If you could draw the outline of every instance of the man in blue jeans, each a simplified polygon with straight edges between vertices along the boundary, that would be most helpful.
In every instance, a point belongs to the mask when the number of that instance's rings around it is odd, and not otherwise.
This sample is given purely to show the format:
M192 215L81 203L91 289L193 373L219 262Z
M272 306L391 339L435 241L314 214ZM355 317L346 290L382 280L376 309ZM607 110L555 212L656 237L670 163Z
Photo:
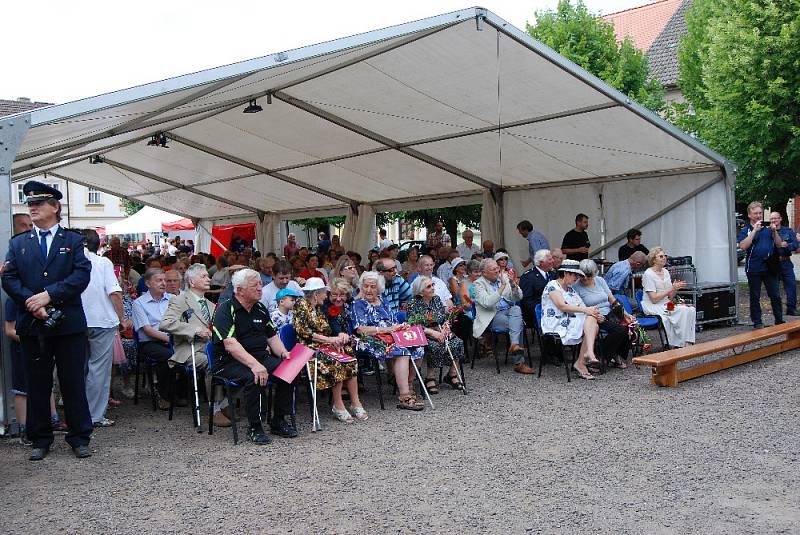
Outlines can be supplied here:
M775 224L763 225L764 216L763 207L760 202L754 201L748 205L748 217L751 222L741 229L737 238L739 247L746 252L745 263L745 270L748 281L750 301L750 310L753 327L757 329L763 327L760 301L762 280L766 288L771 304L776 325L784 323L778 284L778 267L777 262L771 271L767 261L781 245L781 240Z

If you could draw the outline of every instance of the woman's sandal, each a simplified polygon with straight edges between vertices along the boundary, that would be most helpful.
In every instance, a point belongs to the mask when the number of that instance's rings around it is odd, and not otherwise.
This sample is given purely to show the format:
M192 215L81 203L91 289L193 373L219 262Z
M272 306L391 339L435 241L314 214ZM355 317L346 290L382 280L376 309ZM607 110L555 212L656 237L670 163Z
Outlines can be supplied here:
M339 410L332 406L332 412L338 421L346 423L353 423L354 421L352 415L348 412L346 408Z
M360 421L364 421L368 420L369 416L363 407L352 407L351 405L351 410L353 415L356 419Z
M438 394L439 392L438 385L436 380L432 378L426 378L425 381L425 387L429 394Z
M424 404L419 401L413 395L409 395L398 399L400 403L397 404L397 408L400 409L416 411L422 411L424 408Z
M443 383L444 384L448 384L452 389L457 390L463 390L463 384L459 380L457 376L452 375L448 375Z
M588 372L589 371L585 372L580 371L577 367L573 366L573 368L580 378L587 380L594 380L595 378L592 374Z

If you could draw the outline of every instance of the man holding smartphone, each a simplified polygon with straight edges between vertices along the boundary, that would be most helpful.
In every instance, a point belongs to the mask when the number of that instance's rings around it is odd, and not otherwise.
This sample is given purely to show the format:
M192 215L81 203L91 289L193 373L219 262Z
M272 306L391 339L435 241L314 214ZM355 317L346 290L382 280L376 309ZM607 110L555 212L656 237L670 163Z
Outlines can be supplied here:
M762 281L765 286L770 299L776 325L784 323L783 314L778 284L778 277L780 268L777 262L776 250L781 247L781 240L776 225L764 220L763 205L755 200L748 205L748 213L749 223L740 230L738 236L738 246L746 252L745 263L745 270L748 280L750 303L750 312L754 330L763 327L760 299Z

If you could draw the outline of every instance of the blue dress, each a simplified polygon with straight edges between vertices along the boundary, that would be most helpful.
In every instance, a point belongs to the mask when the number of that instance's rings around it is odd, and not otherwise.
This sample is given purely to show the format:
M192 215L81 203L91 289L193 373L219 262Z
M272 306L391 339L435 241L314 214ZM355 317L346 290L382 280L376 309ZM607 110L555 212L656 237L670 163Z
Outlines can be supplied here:
M379 305L372 305L362 298L353 302L351 319L354 332L359 326L372 327L388 327L397 323L393 312L384 299L381 300ZM384 352L378 343L371 343L359 336L356 346L357 352L365 352L380 360L385 360L400 356L410 356L415 360L421 358L424 354L424 348L420 347L408 349L397 347L389 343ZM367 337L375 342L374 337Z

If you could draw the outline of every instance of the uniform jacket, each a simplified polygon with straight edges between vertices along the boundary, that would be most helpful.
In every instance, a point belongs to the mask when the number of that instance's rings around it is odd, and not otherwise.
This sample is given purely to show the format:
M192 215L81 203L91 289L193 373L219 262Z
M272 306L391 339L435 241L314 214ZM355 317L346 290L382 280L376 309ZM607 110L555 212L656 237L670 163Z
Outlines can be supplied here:
M527 325L534 325L535 321L534 317L536 304L540 304L544 288L549 281L555 278L549 274L547 278L543 276L535 266L521 276L519 284L523 294L522 303L523 314Z
M84 239L82 235L59 226L53 237L47 259L42 258L38 236L35 230L18 234L11 238L6 259L9 263L2 277L2 287L17 305L19 312L16 328L19 335L34 336L40 334L52 336L85 332L87 327L81 299L81 295L90 282L91 264L84 254ZM45 330L41 322L36 320L25 308L25 301L32 296L46 290L51 297L51 306L62 311L64 315L62 323L57 328Z
M473 283L476 316L473 322L473 336L480 337L486 329L491 323L496 313L496 307L501 297L488 280L482 276ZM501 296L512 305L516 302L522 299L522 290L518 287L514 292L505 274L499 274L506 281L506 285Z
M166 311L159 325L159 330L173 335L174 356L170 359L176 362L183 363L191 359L191 342L197 332L205 328L210 330L209 325L204 323L201 307L196 298L192 296L188 290L184 290L179 294L171 298ZM206 342L200 339L195 339L195 360L198 367L202 367L202 363L206 362L205 346ZM213 320L215 310L215 304L206 300L210 315ZM187 323L185 314L188 308L192 311L189 315Z

